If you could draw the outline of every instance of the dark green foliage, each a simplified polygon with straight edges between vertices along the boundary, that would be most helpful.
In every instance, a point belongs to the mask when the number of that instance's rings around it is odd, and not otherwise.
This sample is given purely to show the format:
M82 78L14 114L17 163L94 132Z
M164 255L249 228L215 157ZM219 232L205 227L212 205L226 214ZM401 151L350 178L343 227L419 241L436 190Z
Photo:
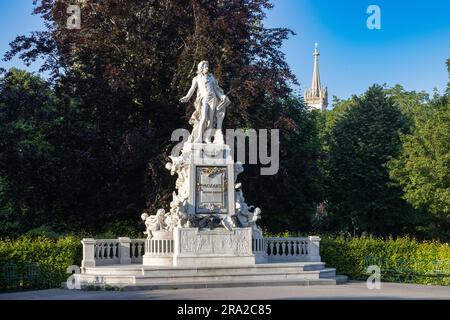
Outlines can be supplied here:
M280 130L280 168L277 174L272 176L260 176L259 168L246 167L250 169L244 176L244 192L249 204L254 204L262 208L264 217L261 222L262 226L274 232L279 232L283 230L302 231L311 229L311 220L321 196L321 177L318 171L317 160L319 147L318 132L316 120L318 114L307 110L300 99L296 97L290 97L280 104L280 117L273 127Z
M414 118L413 129L411 133L402 136L402 150L400 156L389 162L390 175L404 191L403 197L417 209L425 212L435 228L429 228L429 237L444 239L450 239L449 223L450 219L450 117L450 101L446 96L434 100L425 107L418 110Z

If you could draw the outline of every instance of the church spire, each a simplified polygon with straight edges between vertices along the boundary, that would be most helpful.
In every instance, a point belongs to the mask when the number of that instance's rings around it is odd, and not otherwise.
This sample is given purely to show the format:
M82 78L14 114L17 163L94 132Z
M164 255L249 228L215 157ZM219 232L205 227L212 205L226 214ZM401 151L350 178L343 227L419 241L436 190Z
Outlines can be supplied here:
M312 81L311 90L314 95L315 96L319 96L319 91L321 87L319 70L318 61L319 54L318 49L318 43L315 43L314 59L314 63L313 76Z
M305 98L306 102L309 107L324 110L327 108L328 103L328 99L327 88L321 86L319 70L319 65L318 61L319 57L318 45L319 44L315 43L314 60L314 64L313 75L312 79L311 90L305 90Z

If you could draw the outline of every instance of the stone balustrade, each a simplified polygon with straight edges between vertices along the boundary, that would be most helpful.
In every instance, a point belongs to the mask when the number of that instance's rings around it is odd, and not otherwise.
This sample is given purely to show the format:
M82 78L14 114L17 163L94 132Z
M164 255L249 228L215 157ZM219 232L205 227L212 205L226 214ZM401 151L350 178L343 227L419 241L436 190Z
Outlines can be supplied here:
M270 262L292 261L293 262L321 262L319 245L320 241L320 238L316 236L311 236L309 237L272 238L264 238L267 256L267 260Z
M146 239L146 254L157 255L162 255L173 254L174 250L174 243L173 239L157 239L154 238L150 239Z
M172 258L174 250L174 240L170 238L132 239L125 237L115 239L83 239L83 256L82 267L90 267L119 264L133 264L142 263L144 254L148 257L157 261L158 257ZM252 239L252 250L257 259L257 263L270 262L320 262L320 237L314 236L308 237L298 237L280 238L276 237L264 238L256 238Z
M144 253L144 248L145 240L141 239L131 239L126 237L122 237L117 239L98 239L86 238L81 241L83 245L83 254L82 267L91 267L109 265L121 264L142 263L142 257Z

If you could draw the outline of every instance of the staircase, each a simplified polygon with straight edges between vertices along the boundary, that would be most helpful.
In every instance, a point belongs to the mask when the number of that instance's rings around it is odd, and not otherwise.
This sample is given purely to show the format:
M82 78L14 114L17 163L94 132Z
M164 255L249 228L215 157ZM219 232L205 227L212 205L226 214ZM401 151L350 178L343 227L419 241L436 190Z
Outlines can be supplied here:
M188 288L202 288L256 286L323 285L334 285L347 282L347 276L336 276L335 268L326 268L323 262L281 262L279 263L263 263L252 266L234 267L223 267L185 268L165 266L156 267L137 265L114 265L91 268L85 268L83 274L78 275L83 288L91 286L102 286L119 287L125 290L138 290Z

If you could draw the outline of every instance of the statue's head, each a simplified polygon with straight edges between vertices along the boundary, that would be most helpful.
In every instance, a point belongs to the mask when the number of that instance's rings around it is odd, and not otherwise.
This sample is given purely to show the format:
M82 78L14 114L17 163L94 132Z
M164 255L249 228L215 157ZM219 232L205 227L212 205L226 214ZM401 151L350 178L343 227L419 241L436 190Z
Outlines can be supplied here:
M208 73L209 69L209 62L207 61L201 61L198 65L197 75L198 74L202 74L206 75Z

